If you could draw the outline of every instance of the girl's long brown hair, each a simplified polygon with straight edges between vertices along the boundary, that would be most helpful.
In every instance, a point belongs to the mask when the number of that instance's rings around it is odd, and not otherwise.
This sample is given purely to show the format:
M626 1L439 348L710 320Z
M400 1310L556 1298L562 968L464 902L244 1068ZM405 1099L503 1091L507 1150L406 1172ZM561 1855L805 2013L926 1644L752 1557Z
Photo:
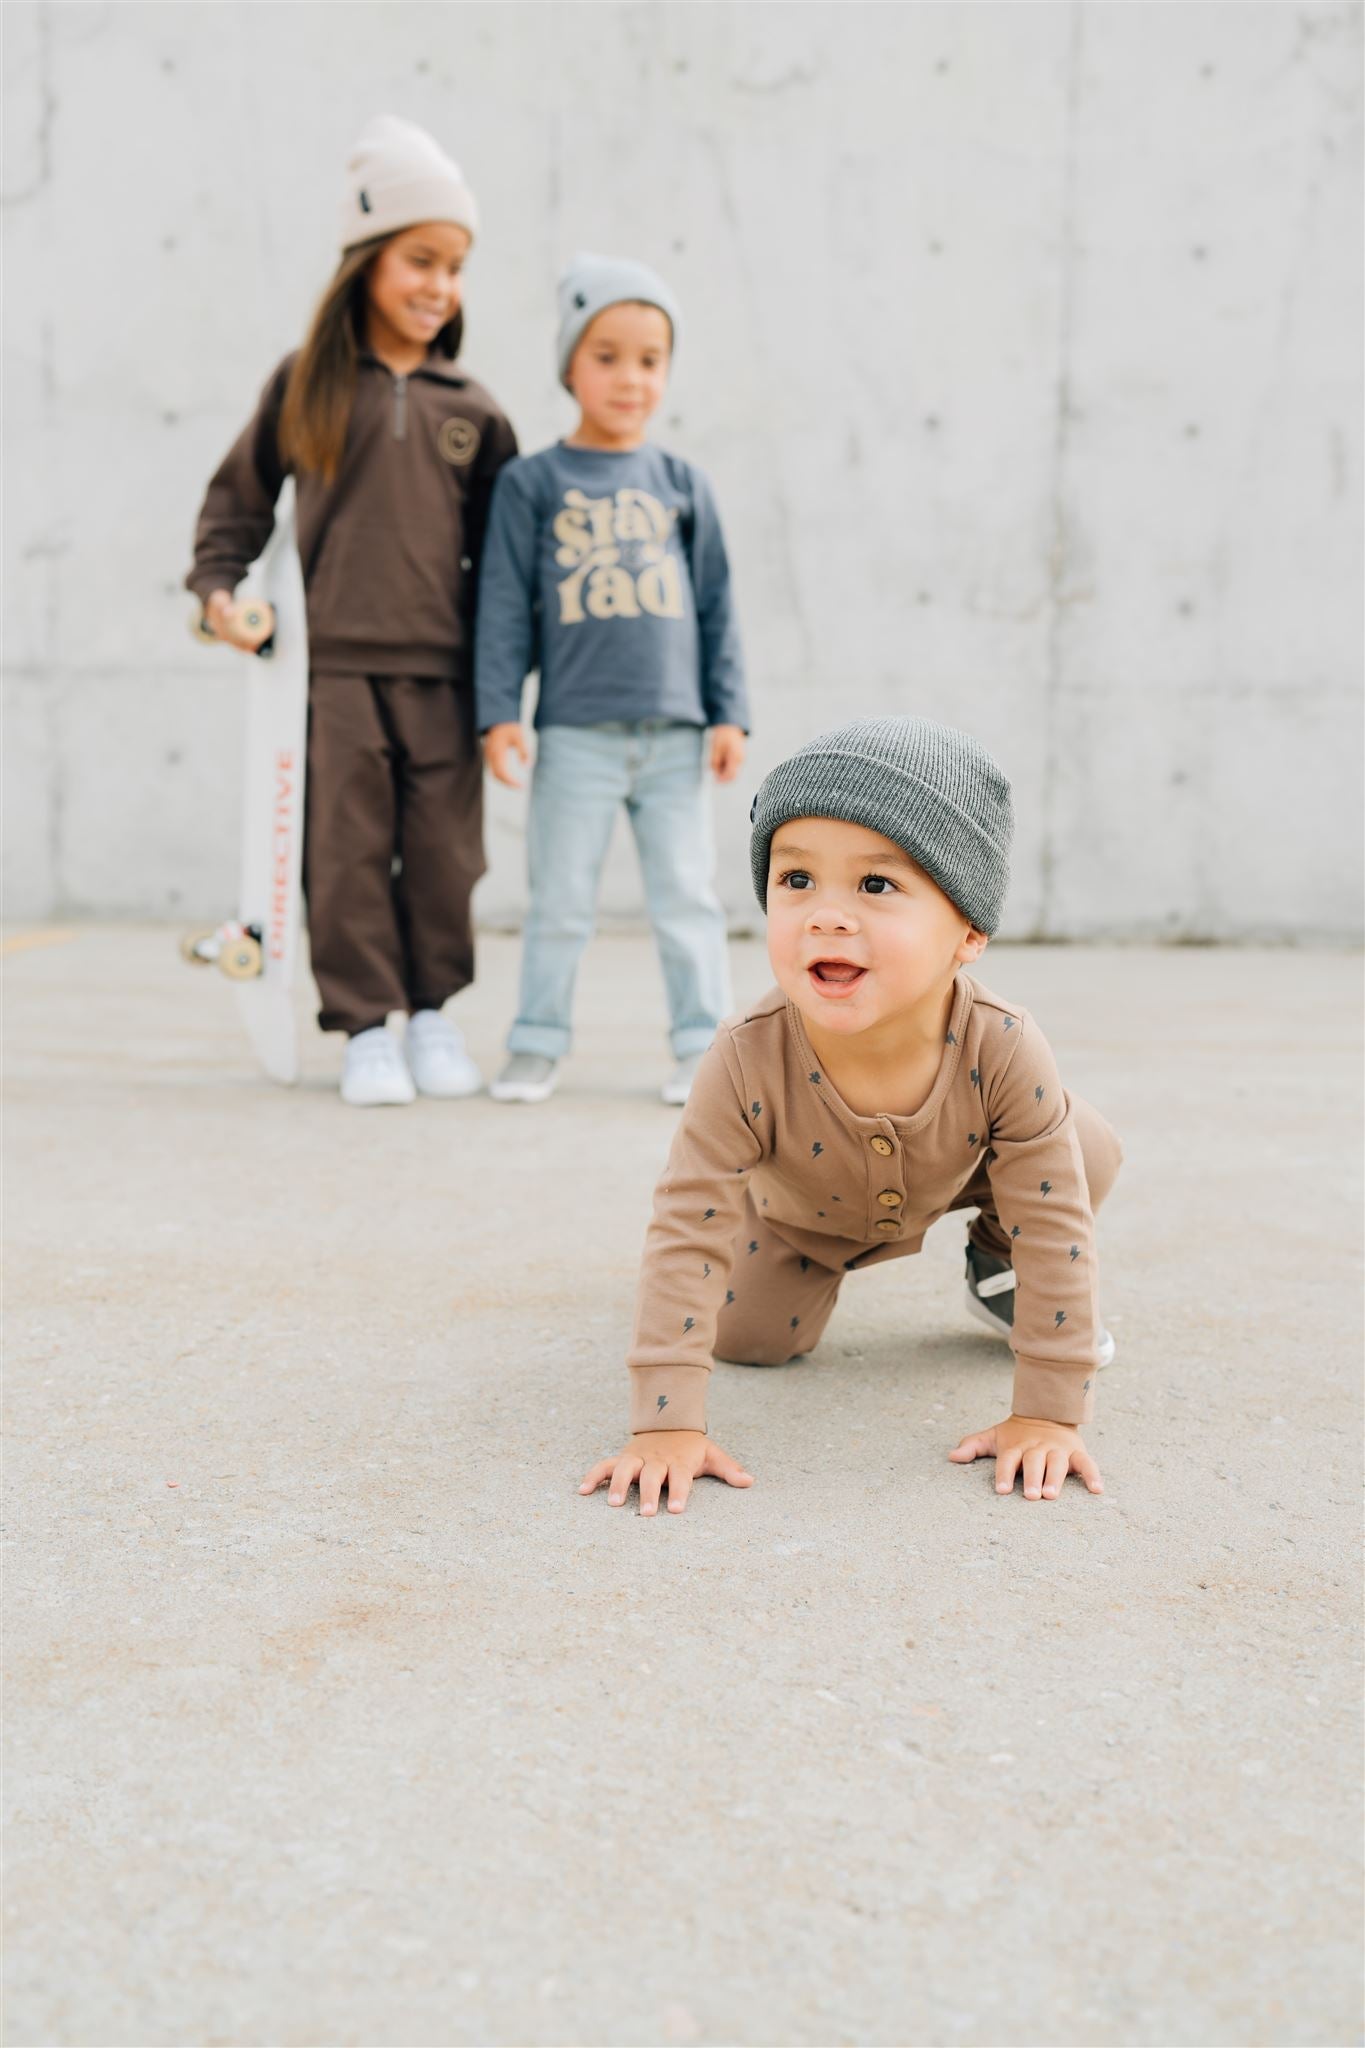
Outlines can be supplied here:
M329 484L335 480L344 447L354 397L357 363L366 338L366 275L375 258L393 236L382 236L347 249L321 299L289 375L281 410L278 439L285 465L297 470L316 471ZM459 310L437 337L436 346L452 358L459 352L463 318Z

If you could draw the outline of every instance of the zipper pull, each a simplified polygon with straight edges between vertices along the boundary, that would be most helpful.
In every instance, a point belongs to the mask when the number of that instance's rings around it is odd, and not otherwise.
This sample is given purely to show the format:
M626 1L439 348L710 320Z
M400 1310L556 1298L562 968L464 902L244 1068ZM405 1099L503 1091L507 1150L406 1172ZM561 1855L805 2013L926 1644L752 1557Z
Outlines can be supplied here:
M407 377L403 375L394 375L394 439L401 441L407 439Z

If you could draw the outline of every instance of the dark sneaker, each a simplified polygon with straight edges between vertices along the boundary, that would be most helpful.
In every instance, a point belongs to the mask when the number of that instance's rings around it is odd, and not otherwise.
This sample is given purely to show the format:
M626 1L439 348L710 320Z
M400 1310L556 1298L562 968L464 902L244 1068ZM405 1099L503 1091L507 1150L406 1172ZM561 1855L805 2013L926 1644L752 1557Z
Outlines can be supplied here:
M984 1251L969 1240L966 1247L965 1290L965 1305L974 1318L998 1337L1008 1341L1014 1320L1016 1278L1011 1264Z
M1014 1320L1016 1276L1009 1263L983 1250L969 1240L966 1247L965 1304L970 1314L997 1337L1009 1341ZM1116 1350L1115 1339L1102 1326L1098 1333L1096 1365L1103 1367L1112 1362Z

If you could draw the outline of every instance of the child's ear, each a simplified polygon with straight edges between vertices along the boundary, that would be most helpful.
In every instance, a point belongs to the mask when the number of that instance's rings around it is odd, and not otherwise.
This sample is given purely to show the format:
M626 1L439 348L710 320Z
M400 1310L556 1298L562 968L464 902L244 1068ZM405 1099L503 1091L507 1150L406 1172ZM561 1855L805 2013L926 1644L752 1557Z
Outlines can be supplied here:
M989 942L988 935L970 926L957 952L957 958L960 964L970 964L979 961Z

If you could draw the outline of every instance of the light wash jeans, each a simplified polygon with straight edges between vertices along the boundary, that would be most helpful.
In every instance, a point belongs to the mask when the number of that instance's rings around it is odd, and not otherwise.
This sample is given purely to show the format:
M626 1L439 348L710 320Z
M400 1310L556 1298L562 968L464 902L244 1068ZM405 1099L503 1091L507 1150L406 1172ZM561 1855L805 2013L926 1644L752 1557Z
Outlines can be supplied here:
M600 875L618 811L624 804L634 834L666 989L672 1052L680 1060L706 1049L731 1002L724 913L712 886L713 852L704 758L705 732L695 727L652 720L586 727L548 726L539 730L529 809L528 846L530 905L524 936L518 1015L507 1040L509 1051L560 1059L571 1047L574 986L581 954L594 929Z

